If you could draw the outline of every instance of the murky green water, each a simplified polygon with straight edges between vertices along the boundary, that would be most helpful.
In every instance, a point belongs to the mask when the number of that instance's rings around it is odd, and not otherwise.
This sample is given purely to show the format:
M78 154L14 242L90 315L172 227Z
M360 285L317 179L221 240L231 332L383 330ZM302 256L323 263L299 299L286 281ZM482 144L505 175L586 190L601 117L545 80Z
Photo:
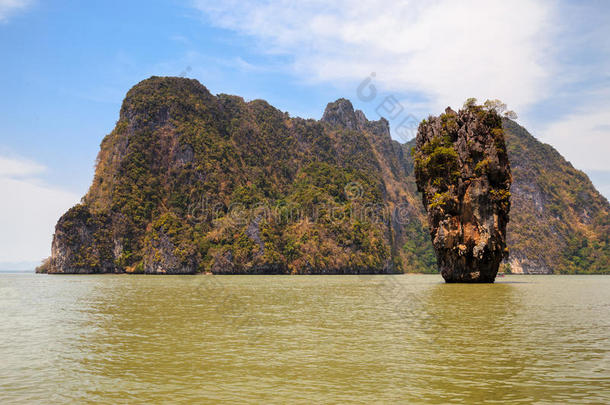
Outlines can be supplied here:
M610 276L508 276L493 285L445 285L438 276L84 276L0 275L0 403L118 402L297 403L478 403L610 403Z

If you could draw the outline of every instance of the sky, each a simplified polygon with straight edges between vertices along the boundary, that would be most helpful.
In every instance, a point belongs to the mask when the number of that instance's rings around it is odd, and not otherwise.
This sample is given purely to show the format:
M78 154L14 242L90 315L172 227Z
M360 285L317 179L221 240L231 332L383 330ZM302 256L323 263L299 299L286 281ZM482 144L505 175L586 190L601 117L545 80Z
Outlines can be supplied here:
M93 178L94 164L101 140L114 127L124 95L134 84L153 75L182 76L197 79L213 93L237 94L248 100L263 99L294 116L319 119L327 103L345 96L371 119L388 118L394 138L404 143L415 135L416 122L427 116L439 114L447 105L458 109L466 98L500 99L519 115L518 122L543 142L551 144L577 168L586 172L601 193L610 198L610 1L452 0L409 1L347 0L258 1L158 0L138 1L0 0L0 205L0 267L27 267L49 255L55 221L85 194Z

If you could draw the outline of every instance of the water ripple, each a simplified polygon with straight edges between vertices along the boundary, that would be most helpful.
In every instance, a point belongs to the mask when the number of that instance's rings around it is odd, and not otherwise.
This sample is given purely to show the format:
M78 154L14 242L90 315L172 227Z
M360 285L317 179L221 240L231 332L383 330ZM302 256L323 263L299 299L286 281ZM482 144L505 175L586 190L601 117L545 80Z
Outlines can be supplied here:
M0 403L126 402L279 403L540 403L610 403L610 276L511 276L492 286L446 285L439 282L439 276L201 276L193 277L0 275Z

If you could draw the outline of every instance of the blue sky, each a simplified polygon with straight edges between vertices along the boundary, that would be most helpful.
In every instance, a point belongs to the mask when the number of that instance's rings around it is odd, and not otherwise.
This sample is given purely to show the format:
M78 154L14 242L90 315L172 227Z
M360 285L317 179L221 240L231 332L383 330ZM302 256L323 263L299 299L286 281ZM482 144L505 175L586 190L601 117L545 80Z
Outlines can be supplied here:
M576 167L586 171L601 191L610 197L610 43L610 2L601 1L577 2L555 1L378 1L222 1L80 1L0 0L0 187L5 197L0 203L0 262L34 261L48 255L54 224L60 214L79 200L89 186L100 141L115 125L122 99L131 86L152 75L190 76L199 80L214 93L238 94L247 99L261 98L292 115L319 118L327 102L347 96L373 120L381 113L389 117L396 139L405 140L411 132L396 132L403 119L437 114L448 105L458 107L467 97L500 98L519 114L519 122L542 141L552 144ZM373 101L358 96L358 87L368 76L377 92Z

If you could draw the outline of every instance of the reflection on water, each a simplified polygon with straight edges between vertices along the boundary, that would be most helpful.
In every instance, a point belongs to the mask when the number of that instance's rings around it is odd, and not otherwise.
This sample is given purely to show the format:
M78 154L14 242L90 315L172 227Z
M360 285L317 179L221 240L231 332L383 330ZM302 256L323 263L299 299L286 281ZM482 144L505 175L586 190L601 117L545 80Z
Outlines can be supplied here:
M44 402L89 401L112 403L119 401L230 402L402 402L406 403L515 402L521 403L610 402L610 276L510 276L493 285L442 284L440 276L403 275L397 276L72 276L0 275L0 390L0 402Z

